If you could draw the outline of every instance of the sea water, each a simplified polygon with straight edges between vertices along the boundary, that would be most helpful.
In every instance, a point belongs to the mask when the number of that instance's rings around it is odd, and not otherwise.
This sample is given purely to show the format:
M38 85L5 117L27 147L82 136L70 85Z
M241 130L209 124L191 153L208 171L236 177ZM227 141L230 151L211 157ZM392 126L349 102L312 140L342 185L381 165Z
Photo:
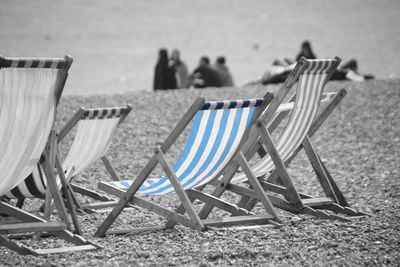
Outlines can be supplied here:
M154 70L159 48L164 47L170 50L176 48L180 50L182 59L191 71L197 66L198 60L203 55L209 56L212 62L221 55L225 56L237 86L258 78L274 59L294 58L298 52L302 41L309 40L317 57L341 56L344 61L354 58L358 60L360 72L372 74L379 78L400 78L400 0L348 0L344 1L280 0L211 0L137 0L133 1L81 0L58 1L48 0L25 1L1 0L0 5L0 28L1 54L5 56L26 57L58 57L68 53L73 56L74 60L65 90L66 94L122 93L129 91L152 89Z

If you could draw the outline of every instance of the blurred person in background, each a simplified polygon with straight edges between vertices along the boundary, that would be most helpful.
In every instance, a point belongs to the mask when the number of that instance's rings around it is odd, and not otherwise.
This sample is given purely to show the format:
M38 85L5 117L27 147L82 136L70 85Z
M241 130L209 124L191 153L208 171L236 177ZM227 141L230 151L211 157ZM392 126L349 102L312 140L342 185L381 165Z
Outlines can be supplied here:
M286 80L289 74L293 69L296 63L290 59L286 58L283 60L274 60L271 66L267 68L260 79L247 84L252 84L261 83L265 85L268 84L282 83ZM356 59L352 59L338 67L336 71L332 74L331 80L348 80L355 81L359 82L374 78L374 76L366 74L360 74L358 71L358 65ZM295 58L297 62L301 57L305 57L307 59L316 59L317 57L313 51L311 47L311 43L308 41L304 41L301 45L300 51Z
M173 49L171 53L170 66L174 68L176 81L177 83L177 88L188 88L189 86L189 80L188 69L186 65L180 58L180 54L179 50L175 49Z
M316 59L316 57L312 50L310 42L306 40L307 41L303 41L302 45L301 43L301 48L299 53L298 53L296 57L296 61L298 61L301 57L305 57L307 59Z
M337 68L337 70L332 74L331 80L348 80L361 82L362 81L375 78L371 75L365 74L360 74L358 71L358 64L355 59L351 59ZM310 42L306 40L301 44L301 48L296 58L297 62L301 57L305 57L307 59L316 59L316 56L312 50Z
M210 65L210 61L208 57L204 56L200 58L198 67L194 70L190 78L191 82L191 85L196 88L217 87L221 87L221 83L218 72L213 68Z
M177 88L177 84L175 76L175 71L173 67L169 66L168 57L168 53L167 49L163 48L162 47L159 51L158 60L155 67L154 77L153 88L154 91L159 90L175 89Z
M235 86L234 85L233 79L228 67L226 65L226 60L224 56L218 56L214 65L215 70L218 72L222 88L223 87Z

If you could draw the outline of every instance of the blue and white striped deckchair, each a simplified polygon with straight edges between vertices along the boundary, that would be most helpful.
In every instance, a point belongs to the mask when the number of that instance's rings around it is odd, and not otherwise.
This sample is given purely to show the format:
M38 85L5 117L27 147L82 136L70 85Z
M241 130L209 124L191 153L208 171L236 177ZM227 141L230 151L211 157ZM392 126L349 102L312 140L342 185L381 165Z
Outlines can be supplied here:
M50 135L55 119L56 106L62 92L68 74L68 70L72 62L72 58L67 56L59 59L27 59L5 58L0 56L0 180L0 196L6 193L25 179L28 174L32 172L39 162L41 154L45 151L44 161L41 163L46 171L51 194L55 202L58 214L62 222L51 222L19 209L0 199L0 212L13 217L22 223L0 224L0 244L23 254L45 254L73 250L83 250L92 249L97 247L69 231L70 226L64 204L53 174L54 166L52 141L54 141L54 134ZM35 250L27 246L10 239L8 234L40 232L46 231L77 245L76 247L44 249ZM45 150L46 144L50 137L49 147Z
M267 182L261 181L265 189L283 195L285 199L270 195L271 202L276 206L291 212L312 214L319 217L345 220L345 218L327 213L313 208L328 209L354 216L362 215L346 207L345 199L311 145L309 139L326 118L332 110L346 94L345 90L335 93L323 94L324 86L340 62L340 58L309 60L302 58L297 66L265 112L260 118L263 122L249 141L253 147L245 153L248 158L252 157L258 149L263 148L266 154L257 161L251 168L255 175L261 178L268 177ZM315 198L297 192L287 171L286 167L302 148L305 150L327 197L323 198ZM234 184L227 185L227 181L220 181L213 195L218 196L225 190L219 184L224 184L226 189L244 193L236 184L248 180L244 172L235 175L230 182ZM275 142L270 135L283 116L277 114L286 110L292 110L287 123ZM257 201L250 200L252 194L248 192L238 205L250 211ZM294 101L283 104L281 102L295 82L298 81ZM320 117L316 120L318 110L321 102L330 102L325 112L321 113ZM205 217L211 210L212 206L205 206L200 214ZM278 176L282 184L275 184Z
M70 183L71 179L84 171L89 166L101 158L113 180L119 180L115 171L106 157L106 153L111 143L112 137L117 127L128 115L132 108L129 106L125 107L99 108L86 109L81 107L60 132L58 140L59 144L71 130L77 124L77 131L69 152L62 164L64 170L67 170L66 180ZM5 195L9 198L19 198L44 197L46 192L46 180L43 172L38 164L29 176L21 183ZM112 201L108 203L93 203L88 206L81 206L81 208L96 208L109 206L116 203L111 198L88 189L71 183L71 186L75 191L80 193L102 201Z
M121 211L130 202L152 211L173 221L178 222L197 230L204 230L206 226L215 226L227 224L258 223L267 223L277 217L267 197L261 193L262 189L257 183L252 184L255 188L260 190L260 198L268 214L260 216L249 215L235 206L194 189L206 184L222 175L233 159L240 158L239 149L248 135L252 124L265 108L273 96L267 93L264 98L258 99L235 101L205 102L201 97L195 102L163 144L155 150L155 155L134 181L125 181L103 182L99 183L99 188L109 193L119 196L121 200L96 232L97 236L103 236ZM221 208L242 216L227 218L223 220L200 220L191 204L192 199L198 199L205 202L211 202ZM164 154L193 118L193 123L185 147L180 157L172 167L166 160ZM162 195L176 193L181 201L182 206L180 211L174 212L156 205L139 197L135 194ZM147 179L152 171L159 162L167 175L156 179ZM180 213L188 212L189 219ZM256 182L255 178L249 180Z

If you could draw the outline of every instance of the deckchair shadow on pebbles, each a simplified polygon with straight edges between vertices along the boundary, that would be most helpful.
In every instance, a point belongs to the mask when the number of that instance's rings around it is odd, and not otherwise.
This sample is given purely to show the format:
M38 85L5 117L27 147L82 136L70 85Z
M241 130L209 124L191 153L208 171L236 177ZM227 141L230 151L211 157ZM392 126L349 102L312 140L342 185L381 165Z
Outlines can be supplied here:
M341 216L323 211L328 210L352 216L361 216L366 215L349 208L347 202L311 143L310 138L327 118L347 93L344 89L336 93L323 94L324 87L339 64L340 58L331 59L323 60L312 60L300 59L295 68L277 93L270 105L260 117L257 126L257 131L254 131L247 144L250 148L245 153L246 159L250 160L258 152L262 151L262 157L250 167L265 190L283 196L283 198L269 194L270 201L277 207L290 212L310 214L320 218L337 219L347 221L348 217ZM326 196L317 198L298 192L286 168L302 149L305 151L317 176L319 182ZM237 206L251 211L258 201L253 198L254 190L240 185L239 183L248 180L243 172L234 176L231 180L228 178L212 182L216 187L212 195L218 197L226 190L232 191L243 196ZM275 142L270 134L277 128L289 111L292 111L286 125ZM287 103L281 104L288 93L298 80L295 94ZM212 205L206 204L200 212L200 217L206 217L212 210ZM317 115L321 102L328 102L324 110Z
M250 183L257 192L255 196L261 201L267 213L254 215L223 200L195 189L225 174L229 168L232 161L239 161L242 168L248 170L247 163L239 152L240 148L247 137L254 122L273 98L271 94L266 94L264 98L247 100L207 102L201 97L196 100L163 143L155 149L154 154L147 164L137 176L135 180L112 182L99 182L99 188L121 199L98 229L95 235L102 236L112 233L116 234L129 232L129 230L113 231L107 232L111 225L126 206L135 205L148 210L168 219L167 223L161 227L134 229L133 231L171 228L178 223L200 231L205 230L210 226L220 226L250 223L259 224L265 224L269 223L276 225L279 219L265 193L254 176L249 171L248 178ZM204 220L200 219L192 203L195 199L215 206L236 216L230 217L222 217ZM193 122L185 147L180 157L172 167L166 159L165 154L192 120ZM144 198L139 194L156 195L162 195L176 193L182 205L175 210L166 208ZM148 179L152 172L159 163L167 176L156 179ZM183 216L186 211L189 217Z
M21 182L33 171L43 153L43 159L40 163L45 171L50 194L54 200L58 215L62 222L47 220L28 212L22 210L0 199L0 214L11 216L0 220L0 244L20 253L37 255L80 250L97 249L98 246L71 232L72 228L67 213L59 188L55 179L54 170L56 166L55 148L56 136L53 129L57 103L61 95L72 60L71 56L61 59L21 59L0 57L0 174L0 196L2 196ZM20 234L41 233L44 232L50 233L75 245L74 246L42 249L34 249L25 244L15 241L14 236ZM61 176L62 189L66 198L70 197ZM16 220L10 220L12 216Z
M105 195L72 183L70 183L73 178L84 171L88 166L101 159L110 175L113 181L119 180L118 175L107 158L106 153L109 147L114 133L119 124L123 121L132 109L129 105L125 107L101 108L94 108L88 109L81 107L60 131L57 141L60 143L76 125L77 130L68 154L62 164L67 182L72 188L71 192L76 206L81 209L88 211L92 209L109 207L115 205L116 201ZM45 175L39 165L38 165L30 175L23 182L6 194L9 199L18 198L21 207L24 198L39 197L44 198L46 191ZM74 196L73 191L102 202L80 205Z

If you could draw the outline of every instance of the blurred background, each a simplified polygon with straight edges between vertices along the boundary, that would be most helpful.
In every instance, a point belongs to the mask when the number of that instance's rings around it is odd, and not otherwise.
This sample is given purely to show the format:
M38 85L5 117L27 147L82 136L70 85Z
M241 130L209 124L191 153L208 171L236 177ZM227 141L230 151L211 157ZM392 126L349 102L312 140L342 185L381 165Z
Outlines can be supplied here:
M317 57L339 56L345 61L354 58L358 60L360 72L369 73L379 79L400 78L400 0L350 0L344 1L280 0L212 0L134 0L70 0L66 1L50 0L25 1L21 0L0 0L0 55L11 57L60 57L70 53L74 59L64 94L76 94L121 93L138 90L151 90L158 49L164 47L171 51L174 47L180 50L182 59L191 71L196 67L201 56L208 55L213 62L216 56L224 55L237 85L258 78L274 59L288 57L293 59L300 49L302 40L309 40Z

